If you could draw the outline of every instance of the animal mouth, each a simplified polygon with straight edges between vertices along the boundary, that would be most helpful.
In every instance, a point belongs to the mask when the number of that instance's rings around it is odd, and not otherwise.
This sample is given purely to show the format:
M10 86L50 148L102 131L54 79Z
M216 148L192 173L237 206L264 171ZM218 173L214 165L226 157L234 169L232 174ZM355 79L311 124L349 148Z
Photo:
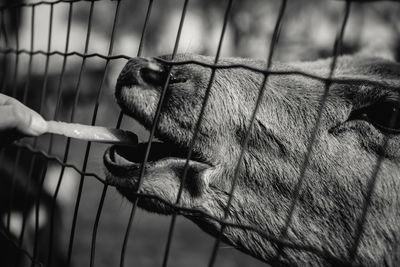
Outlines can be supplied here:
M108 148L105 154L104 163L109 170L116 171L139 169L143 163L148 145L150 144L144 141L143 143L133 144L130 146L123 146L115 145ZM152 165L158 162L169 160L175 160L179 161L188 159L189 148L180 147L175 144L166 142L152 141L147 161L147 164ZM199 153L192 151L190 161L212 166Z
M139 198L139 206L153 212L164 214L170 214L174 211L170 206L176 201L178 193L178 189L183 186L185 193L182 198L186 201L190 198L201 195L205 188L204 175L205 171L214 168L211 164L207 163L200 154L192 153L189 162L187 159L188 148L182 148L170 142L151 142L151 147L148 156L146 164L143 164L147 148L149 143L140 143L133 147L115 145L108 148L104 155L104 164L108 172L107 179L108 184L116 187L120 193L132 202L137 198L138 193L145 196L157 196L162 198L169 205L165 205L153 199ZM186 167L186 182L181 186L182 178Z
M188 142L181 140L161 127L157 127L155 136L159 141L139 143L128 146L121 146L115 145L108 148L104 155L104 164L107 170L107 180L108 184L116 186L119 191L132 202L136 192L156 195L163 191L162 198L174 204L185 172L191 181L183 185L186 191L191 196L200 194L205 185L204 171L213 167L201 150L192 149L189 161L188 156L190 150ZM116 90L116 97L119 104L128 115L136 119L147 128L151 127L152 114L145 111L158 100L152 95L157 93L163 86L169 74L170 86L175 86L187 82L187 78L180 75L171 76L164 65L158 64L153 60L145 59L132 59L126 66L118 78ZM147 149L150 144L151 147L147 155ZM146 164L142 164L147 156Z

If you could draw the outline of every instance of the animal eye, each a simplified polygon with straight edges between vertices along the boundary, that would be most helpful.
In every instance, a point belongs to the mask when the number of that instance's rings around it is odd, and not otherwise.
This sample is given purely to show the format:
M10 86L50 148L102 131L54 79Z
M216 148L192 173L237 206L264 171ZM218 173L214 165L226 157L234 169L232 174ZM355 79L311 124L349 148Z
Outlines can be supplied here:
M356 117L359 119L363 119L369 122L384 133L400 133L400 99L386 99L376 103L372 105L361 109L354 112Z

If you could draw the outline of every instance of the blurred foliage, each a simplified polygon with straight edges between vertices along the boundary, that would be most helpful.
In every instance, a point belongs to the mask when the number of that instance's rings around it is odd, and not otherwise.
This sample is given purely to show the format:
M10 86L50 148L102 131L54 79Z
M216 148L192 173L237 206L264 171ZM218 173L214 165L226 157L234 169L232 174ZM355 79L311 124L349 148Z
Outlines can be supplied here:
M296 0L298 1L288 1L285 13L276 57L281 60L309 60L329 56L333 48L334 40L343 20L345 1ZM230 56L253 57L266 57L280 6L282 1L268 0L242 0L234 1L229 19L228 30L224 40L223 55ZM398 38L400 30L400 4L391 2L370 3L352 3L350 17L346 28L343 53L351 53L362 47L373 45L377 42L390 43ZM182 35L180 42L180 52L189 52L210 55L215 54L220 34L227 1L199 0L194 0L189 3ZM170 0L154 1L149 24L145 37L145 54L150 55L172 52L184 1ZM140 37L148 4L148 0L122 1L122 6L119 23L119 31L122 36L132 36L137 42ZM112 22L112 15L109 8L103 5L103 9L97 13L103 15L96 17L95 24L101 29L107 29ZM123 52L135 55L135 49ZM84 24L86 16L81 15L81 19Z

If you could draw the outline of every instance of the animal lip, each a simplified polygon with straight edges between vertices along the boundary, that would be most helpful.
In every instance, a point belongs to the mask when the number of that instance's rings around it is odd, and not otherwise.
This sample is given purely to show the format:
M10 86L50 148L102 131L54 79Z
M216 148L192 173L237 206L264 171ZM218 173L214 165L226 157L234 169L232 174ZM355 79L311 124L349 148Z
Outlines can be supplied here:
M148 143L140 143L135 147L128 147L115 145L109 148L106 152L104 158L104 163L108 169L117 170L115 169L138 168L142 163L147 149ZM163 159L172 158L187 159L188 150L184 148L181 148L176 145L171 143L161 142L152 142L149 155L147 161L150 163L162 160ZM207 163L202 158L202 156L192 152L191 157L191 161L197 161L203 163Z

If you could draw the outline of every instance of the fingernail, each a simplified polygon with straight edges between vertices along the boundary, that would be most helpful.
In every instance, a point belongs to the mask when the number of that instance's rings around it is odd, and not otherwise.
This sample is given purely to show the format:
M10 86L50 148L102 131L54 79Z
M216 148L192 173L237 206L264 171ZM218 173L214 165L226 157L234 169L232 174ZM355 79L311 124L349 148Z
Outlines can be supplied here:
M45 133L47 130L47 122L39 115L36 114L32 115L31 125L31 129L35 134L39 135Z

